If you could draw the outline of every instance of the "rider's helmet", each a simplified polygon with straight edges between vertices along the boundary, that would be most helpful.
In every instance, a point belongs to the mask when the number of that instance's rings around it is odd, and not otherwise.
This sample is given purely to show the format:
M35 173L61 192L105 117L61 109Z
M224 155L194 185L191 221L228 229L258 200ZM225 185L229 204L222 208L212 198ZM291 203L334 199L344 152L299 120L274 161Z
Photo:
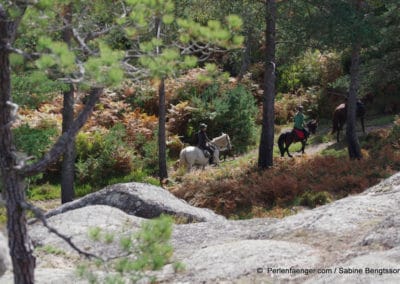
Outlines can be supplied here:
M298 105L297 109L299 110L297 111L303 111L303 109L304 109L302 105Z

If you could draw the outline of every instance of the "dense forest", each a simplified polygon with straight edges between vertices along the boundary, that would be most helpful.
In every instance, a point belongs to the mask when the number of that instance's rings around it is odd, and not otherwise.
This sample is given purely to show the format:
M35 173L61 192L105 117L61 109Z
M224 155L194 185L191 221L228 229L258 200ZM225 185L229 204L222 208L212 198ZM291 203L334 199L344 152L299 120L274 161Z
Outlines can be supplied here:
M6 206L2 214L8 233L16 283L33 283L35 263L27 232L27 211L39 214L32 202L43 199L56 199L65 203L112 184L135 181L164 186L177 196L197 206L210 208L230 218L248 218L261 215L283 214L294 205L316 206L360 191L400 169L400 121L396 115L400 108L400 3L396 0L379 1L371 0L315 0L305 1L291 0L237 1L183 0L9 1L0 0L0 146L1 190ZM342 103L346 103L347 122L340 140L319 154L290 159L280 157L275 141L283 129L293 125L293 118L299 105L303 106L307 120L316 119L319 124L317 134L308 139L308 146L337 140L330 132L333 110ZM206 123L208 137L217 137L223 132L229 134L236 158L203 172L187 173L175 164L183 147L194 144L200 123ZM357 100L365 106L367 126L374 126L378 130L360 134L357 115Z

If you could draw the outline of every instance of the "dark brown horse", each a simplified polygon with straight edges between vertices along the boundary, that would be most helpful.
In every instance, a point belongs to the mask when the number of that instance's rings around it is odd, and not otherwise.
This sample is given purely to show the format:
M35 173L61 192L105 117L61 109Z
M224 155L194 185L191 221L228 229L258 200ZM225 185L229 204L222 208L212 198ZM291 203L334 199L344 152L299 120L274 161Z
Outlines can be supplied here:
M339 142L339 137L341 129L342 130L347 118L347 108L345 103L343 103L336 107L336 108L333 114L333 119L332 134L337 133L337 142ZM356 116L360 118L363 133L365 133L364 121L365 109L365 105L359 100L357 101L356 110Z
M278 144L282 158L284 156L285 152L286 152L289 157L293 157L292 156L289 152L289 146L293 143L297 142L301 142L302 144L301 152L304 154L304 151L308 137L307 135L304 139L300 140L294 130L290 131L288 131L281 134L278 139ZM307 128L309 133L315 134L318 124L319 123L315 120L310 120L306 125Z

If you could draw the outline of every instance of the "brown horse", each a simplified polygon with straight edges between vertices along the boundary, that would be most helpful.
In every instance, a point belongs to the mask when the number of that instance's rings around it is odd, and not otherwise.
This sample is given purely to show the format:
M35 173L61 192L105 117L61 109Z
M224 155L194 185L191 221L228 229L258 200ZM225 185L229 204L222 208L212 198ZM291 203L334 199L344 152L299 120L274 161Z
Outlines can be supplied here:
M294 130L293 130L282 133L279 137L278 140L278 145L280 150L281 156L282 158L286 152L289 157L293 157L292 156L289 152L289 146L293 143L297 142L301 142L302 143L302 147L300 151L304 154L304 151L308 137L307 135L304 139L300 140ZM318 124L319 123L315 120L311 120L306 124L307 130L308 128L309 133L315 134Z
M332 130L331 134L337 133L337 142L339 142L339 137L341 129L342 130L347 118L347 108L345 103L343 103L336 107L336 108L333 114L333 123ZM365 105L359 100L357 101L356 110L356 116L360 118L363 133L365 133L364 121L365 109Z

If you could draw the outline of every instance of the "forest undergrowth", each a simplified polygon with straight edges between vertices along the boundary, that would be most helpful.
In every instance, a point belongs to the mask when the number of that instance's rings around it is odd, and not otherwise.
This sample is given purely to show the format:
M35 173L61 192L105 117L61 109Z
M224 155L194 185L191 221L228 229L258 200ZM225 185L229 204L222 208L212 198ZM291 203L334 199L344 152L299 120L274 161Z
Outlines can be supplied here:
M254 155L238 158L234 163L228 162L217 169L198 171L182 176L182 182L169 189L178 197L184 199L194 206L210 208L229 218L235 219L259 217L283 217L297 212L299 206L313 208L347 196L361 192L400 170L400 120L397 118L393 128L385 128L374 130L359 140L362 146L363 160L348 160L345 143L334 145L319 155L302 156L291 159L276 157L274 161L274 167L264 171L258 171Z

